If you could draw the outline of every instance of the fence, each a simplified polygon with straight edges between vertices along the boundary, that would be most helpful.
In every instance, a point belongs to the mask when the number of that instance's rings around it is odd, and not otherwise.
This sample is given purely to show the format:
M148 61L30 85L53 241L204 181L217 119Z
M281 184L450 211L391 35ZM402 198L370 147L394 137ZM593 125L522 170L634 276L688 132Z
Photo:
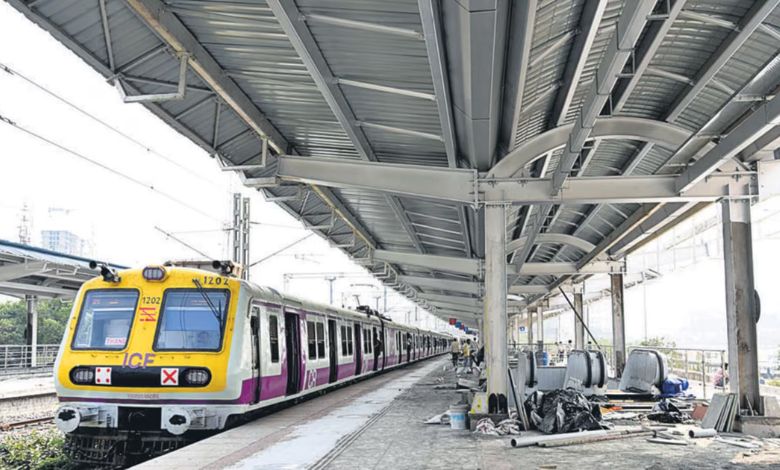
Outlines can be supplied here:
M32 360L32 346L26 345L0 345L0 372L6 373L31 368ZM49 368L53 366L59 348L59 344L38 344L36 350L36 367L41 368Z

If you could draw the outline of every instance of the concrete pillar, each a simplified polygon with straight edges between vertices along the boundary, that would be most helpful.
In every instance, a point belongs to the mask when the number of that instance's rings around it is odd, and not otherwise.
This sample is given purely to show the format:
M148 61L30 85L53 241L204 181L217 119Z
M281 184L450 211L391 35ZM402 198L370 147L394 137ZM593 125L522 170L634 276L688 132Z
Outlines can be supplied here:
M759 413L763 413L760 396L757 351L757 337L756 324L758 316L753 275L752 242L750 204L748 200L725 200L721 201L723 238L729 367L730 391L739 395L741 409L752 409Z
M506 265L506 204L487 204L485 208L485 290L484 302L485 355L487 382L488 413L508 413L507 397L508 375L506 328L507 324L507 288Z
M544 343L545 339L544 334L544 308L541 306L537 306L536 312L537 334L537 351L544 351Z
M624 312L624 297L623 274L610 274L611 282L612 320L614 361L616 377L621 377L625 365L626 355L625 327Z
M527 339L529 346L533 345L534 339L534 318L536 310L535 311L536 307L531 307L527 309L526 317Z
M573 298L573 304L576 311L574 315L574 348L580 350L585 349L585 330L583 306L583 293L581 289L574 291Z
M30 367L37 367L37 325L38 321L37 316L38 316L37 307L37 297L32 295L26 296L27 308L26 344L30 347L30 355L28 363Z

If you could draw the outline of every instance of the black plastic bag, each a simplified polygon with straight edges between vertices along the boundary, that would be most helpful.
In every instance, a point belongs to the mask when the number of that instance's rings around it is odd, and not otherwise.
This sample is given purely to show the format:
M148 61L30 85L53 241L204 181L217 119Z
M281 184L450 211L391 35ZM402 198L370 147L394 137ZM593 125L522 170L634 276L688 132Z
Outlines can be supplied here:
M598 430L602 428L599 422L601 418L600 407L596 404L591 404L582 393L568 389L566 390L556 390L544 393L537 391L526 400L525 405L531 419L539 431L549 434L573 432L587 430Z
M667 399L663 399L655 404L651 413L646 416L648 420L671 424L682 423L690 417L685 413L681 412L672 402Z

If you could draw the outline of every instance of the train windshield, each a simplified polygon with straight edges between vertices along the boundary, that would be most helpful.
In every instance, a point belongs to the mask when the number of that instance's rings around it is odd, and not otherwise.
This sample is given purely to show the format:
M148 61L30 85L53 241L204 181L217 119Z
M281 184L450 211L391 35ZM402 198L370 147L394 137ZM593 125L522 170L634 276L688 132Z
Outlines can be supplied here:
M161 350L217 351L221 347L228 302L228 291L209 289L176 289L167 291L164 297L154 349Z
M134 290L91 290L86 293L79 316L77 328L72 345L73 349L120 350L125 348L129 335L139 295L138 291Z

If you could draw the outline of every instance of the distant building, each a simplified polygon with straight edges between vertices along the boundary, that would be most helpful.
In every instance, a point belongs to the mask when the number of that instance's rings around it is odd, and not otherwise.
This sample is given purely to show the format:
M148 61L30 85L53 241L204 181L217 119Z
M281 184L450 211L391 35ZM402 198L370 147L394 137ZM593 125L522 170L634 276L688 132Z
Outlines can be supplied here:
M90 242L81 238L72 232L64 230L43 230L41 233L42 243L42 247L50 250L77 256L91 256L92 252L92 247Z

